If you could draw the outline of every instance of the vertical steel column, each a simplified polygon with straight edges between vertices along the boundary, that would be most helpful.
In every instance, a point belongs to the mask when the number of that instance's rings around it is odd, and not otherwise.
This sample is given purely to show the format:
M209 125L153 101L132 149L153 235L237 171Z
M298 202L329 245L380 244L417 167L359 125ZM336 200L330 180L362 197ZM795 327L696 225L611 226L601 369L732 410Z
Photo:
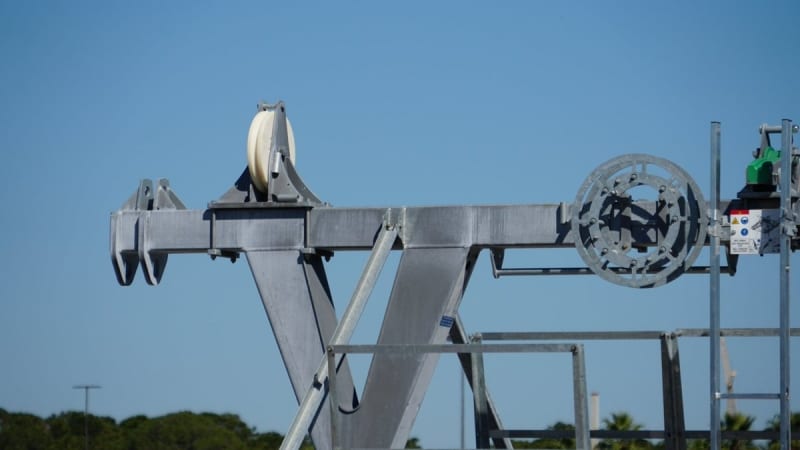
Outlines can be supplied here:
M709 328L710 346L710 450L720 450L720 244L719 198L720 188L720 122L711 122L710 146L711 150L711 184L709 241L710 245L710 312L709 316L710 324Z
M450 332L451 341L455 344L464 344L471 343L470 339L465 330L459 315L456 314ZM493 430L503 430L504 428L491 396L487 388L485 392L489 417L489 427ZM462 383L466 380L469 383L471 390L473 381L472 372L472 353L465 353L457 355L463 372ZM491 439L495 449L512 449L513 445L510 438L502 437L497 437ZM461 448L465 448L464 442L463 419L464 408L462 400L462 437Z
M337 398L336 367L335 361L336 357L332 346L329 345L326 349L327 373L327 388L329 392L329 397L333 399ZM339 437L341 425L340 416L338 409L338 403L334 401L329 401L331 426L331 448L334 450L341 448Z
M476 446L477 449L490 449L488 403L487 399L484 369L483 353L481 351L471 352L472 372L472 385L474 401L474 411ZM470 344L477 346L482 346L482 339L480 333L473 336Z
M316 383L315 376L321 360L325 355L325 347L336 327L337 319L330 296L320 255L305 254L298 250L247 251L246 256L296 397L299 404L310 386ZM326 408L318 414L300 436L300 441L309 431L317 450L329 450L330 421L329 412ZM354 394L351 377L346 362L338 368L340 375L340 395L345 391L344 384L350 384L350 394L344 397L352 399Z
M576 450L591 450L587 391L584 350L582 344L575 344L572 353L573 378L574 388L573 386L576 445Z
M466 374L460 367L458 372L460 381L460 405L459 410L460 418L459 441L460 443L459 448L464 449L465 447L465 403L465 382Z
M677 336L672 333L665 333L660 336L661 346L663 399L664 413L664 427L665 433L664 442L666 450L686 450L685 427L684 410L682 396L682 386Z
M792 157L792 122L788 119L783 119L781 134L782 138L780 183L781 201L780 274L780 309L779 313L780 327L779 333L780 349L780 424L781 450L789 450L791 441L790 385L790 354L789 350L790 342L790 288L790 262L791 240L795 233L795 223L791 205L792 199L791 167Z

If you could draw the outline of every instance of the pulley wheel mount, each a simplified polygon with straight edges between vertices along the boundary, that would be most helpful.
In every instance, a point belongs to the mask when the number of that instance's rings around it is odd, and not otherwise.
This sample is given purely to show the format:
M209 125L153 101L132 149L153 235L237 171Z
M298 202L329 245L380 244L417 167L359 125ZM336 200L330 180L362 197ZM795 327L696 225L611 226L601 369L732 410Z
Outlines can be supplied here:
M594 170L582 185L571 208L571 232L579 255L592 271L607 280L620 285L637 288L656 287L670 282L690 268L701 252L707 233L708 218L702 192L686 171L668 160L644 154L629 154L612 159Z

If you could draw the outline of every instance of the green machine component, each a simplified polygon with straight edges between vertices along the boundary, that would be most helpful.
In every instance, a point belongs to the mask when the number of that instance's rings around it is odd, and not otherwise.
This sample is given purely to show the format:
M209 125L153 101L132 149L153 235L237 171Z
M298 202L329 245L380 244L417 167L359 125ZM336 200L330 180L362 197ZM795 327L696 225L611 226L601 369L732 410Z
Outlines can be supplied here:
M746 183L749 185L761 185L770 186L774 189L775 185L775 181L773 177L773 168L778 167L781 155L781 151L776 150L770 146L759 150L755 160L748 164L746 171Z

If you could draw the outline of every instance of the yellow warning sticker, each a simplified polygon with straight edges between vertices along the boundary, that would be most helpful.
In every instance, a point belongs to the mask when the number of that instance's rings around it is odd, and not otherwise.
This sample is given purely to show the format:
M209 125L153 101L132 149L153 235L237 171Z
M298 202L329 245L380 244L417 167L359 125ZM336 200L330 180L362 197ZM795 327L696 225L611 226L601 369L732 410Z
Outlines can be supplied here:
M733 221L732 222L733 225L738 225L740 223L738 218L734 217Z

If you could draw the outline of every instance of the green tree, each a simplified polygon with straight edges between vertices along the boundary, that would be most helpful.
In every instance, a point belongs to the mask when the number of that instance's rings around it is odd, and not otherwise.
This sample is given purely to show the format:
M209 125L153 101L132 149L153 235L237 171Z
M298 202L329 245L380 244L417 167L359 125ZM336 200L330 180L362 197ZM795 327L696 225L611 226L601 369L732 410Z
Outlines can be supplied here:
M272 431L264 433L258 433L254 432L248 448L254 450L278 450L283 442L284 436L285 435ZM307 435L300 446L300 450L316 450L312 442Z
M598 444L598 448L605 450L648 450L652 448L652 444L648 441L644 439L605 439ZM630 414L623 412L612 413L610 417L603 420L604 425L604 429L612 431L636 431L642 429L642 425L635 422L633 418Z
M748 431L754 422L755 418L738 412L736 413L726 413L721 426L721 430L732 431ZM731 439L727 440L723 440L721 444L722 448L730 450L753 450L757 448L752 442L752 440L740 439Z
M756 418L740 413L731 414L726 413L724 418L720 423L720 429L723 431L749 431ZM751 440L743 439L725 439L720 442L721 449L726 450L754 450L759 448ZM707 450L711 447L708 439L689 440L688 450Z
M796 412L791 415L790 421L790 425L792 437L800 436L800 413ZM779 415L775 415L768 423L768 426L764 429L767 431L773 431L778 432L780 429L780 419ZM775 439L769 442L767 446L768 450L777 450L780 448L780 444L779 440ZM792 450L800 450L800 440L792 439L790 446Z
M410 437L412 438L408 439L405 447L407 449L421 449L420 442L419 438L415 437Z
M514 448L545 449L573 449L576 447L574 437L566 437L564 438L544 438L531 441L527 440L514 440L512 441ZM547 427L548 430L562 431L569 432L570 436L574 436L575 429L574 425L559 421Z
M694 439L692 440L688 440L687 444L688 450L708 450L710 446L708 439Z
M278 450L283 440L284 436L276 432L267 432L260 434L256 433L251 440L253 450Z
M31 414L19 413L10 413L0 408L0 449L11 450L45 450L50 448L53 444L46 422L37 416Z
M203 413L202 416L209 419L219 426L236 434L243 442L249 442L255 433L255 429L244 423L238 415L229 413L221 414Z
M96 416L90 414L85 416L83 412L69 411L48 417L46 421L50 435L53 440L54 448L66 450L81 450L85 448L87 428L90 448L100 448L110 450L125 450L125 439L113 418Z
M248 442L244 442L237 433L245 433L241 428L241 422L238 417L230 416L226 417L208 413L200 414L184 411L146 420L137 419L132 422L124 422L123 426L127 429L128 450L181 450L185 449L200 450L248 450ZM250 434L249 428L245 426L248 435Z

